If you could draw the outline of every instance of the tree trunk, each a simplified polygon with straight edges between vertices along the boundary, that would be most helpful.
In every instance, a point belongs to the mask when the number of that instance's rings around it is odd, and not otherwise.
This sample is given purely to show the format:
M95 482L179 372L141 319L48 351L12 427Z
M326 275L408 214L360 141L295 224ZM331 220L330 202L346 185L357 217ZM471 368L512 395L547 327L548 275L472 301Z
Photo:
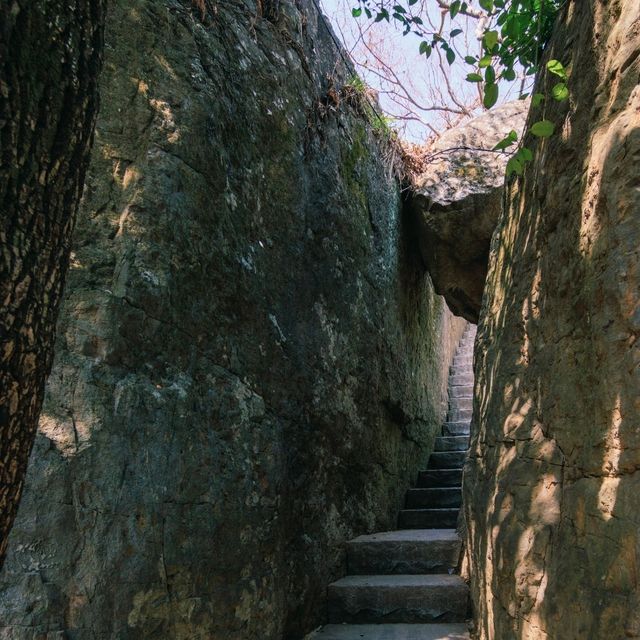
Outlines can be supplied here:
M0 568L5 555L8 535L15 517L42 404L45 381L51 367L56 320L70 253L70 241L90 150L98 102L97 81L101 65L105 0L0 0L0 345Z

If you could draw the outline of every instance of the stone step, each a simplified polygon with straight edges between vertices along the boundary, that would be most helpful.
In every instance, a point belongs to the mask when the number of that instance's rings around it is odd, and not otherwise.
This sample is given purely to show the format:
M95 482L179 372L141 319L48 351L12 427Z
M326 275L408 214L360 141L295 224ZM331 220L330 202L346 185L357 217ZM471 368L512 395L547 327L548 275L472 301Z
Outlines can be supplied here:
M360 536L347 543L347 561L349 574L361 575L446 573L456 568L458 564L461 544L455 529L411 529L393 531Z
M436 437L435 442L434 451L466 451L469 447L469 437L464 435L460 436L440 436Z
M450 409L447 415L447 421L452 422L461 422L466 421L470 422L472 415L472 409Z
M428 509L404 509L400 511L398 522L399 529L432 529L453 528L457 527L459 508Z
M417 488L442 487L447 487L460 486L462 481L462 469L427 469L419 472L417 483Z
M345 624L327 625L307 637L310 640L468 640L470 636L466 624L458 623L441 624L436 622L431 624L399 624L351 625Z
M463 467L466 457L466 451L434 451L429 458L427 469L455 469Z
M472 384L467 384L465 385L455 385L457 386L449 385L449 399L473 397L474 388Z
M468 587L458 575L370 575L348 576L328 586L328 615L330 623L388 623L392 622L405 623L436 622L464 622L468 614Z
M473 356L465 354L463 355L458 355L454 356L453 361L453 366L466 365L471 365L473 362Z
M462 499L462 489L460 485L456 487L413 488L407 491L406 496L406 509L431 508L460 508Z
M444 422L442 429L443 436L470 436L470 421L461 421L459 422Z
M473 386L474 382L473 371L468 371L470 372L464 374L450 375L448 380L449 388L452 388L456 386L465 386L469 385Z
M449 410L462 410L467 409L471 410L473 406L473 397L469 396L467 397L456 397L450 398L449 403Z
M474 349L474 343L464 343L459 346L454 355L454 357L473 357Z
M450 367L449 372L449 377L450 379L454 377L462 375L467 376L473 376L473 369L469 364L464 366L455 366Z

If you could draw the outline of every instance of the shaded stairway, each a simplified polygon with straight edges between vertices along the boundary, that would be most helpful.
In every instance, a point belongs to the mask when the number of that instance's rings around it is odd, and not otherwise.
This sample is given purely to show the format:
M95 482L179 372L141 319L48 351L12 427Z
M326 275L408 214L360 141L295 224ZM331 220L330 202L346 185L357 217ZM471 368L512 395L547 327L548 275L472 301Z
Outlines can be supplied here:
M449 375L449 408L447 418L425 470L419 473L417 487L408 490L405 507L399 514L399 530L357 537L347 544L348 576L328 586L329 624L313 634L314 640L460 640L468 638L466 621L469 616L468 588L462 579L453 573L457 570L460 553L460 542L455 528L461 503L462 469L468 446L473 394L472 357L476 326L468 326L458 347Z

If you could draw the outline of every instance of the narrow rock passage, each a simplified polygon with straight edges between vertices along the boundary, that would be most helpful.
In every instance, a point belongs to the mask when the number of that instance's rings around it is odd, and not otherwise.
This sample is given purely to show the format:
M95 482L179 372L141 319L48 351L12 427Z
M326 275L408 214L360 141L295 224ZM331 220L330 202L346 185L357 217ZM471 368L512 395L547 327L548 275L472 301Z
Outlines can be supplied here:
M347 546L348 576L328 586L329 624L312 636L314 640L460 640L468 638L466 621L469 616L469 600L468 587L456 573L459 561L461 544L456 529L461 500L462 469L468 446L472 406L473 384L472 362L475 326L469 325L459 345L450 371L448 415L427 466L419 475L416 488L408 489L405 507L399 514L399 530L361 536L349 542Z

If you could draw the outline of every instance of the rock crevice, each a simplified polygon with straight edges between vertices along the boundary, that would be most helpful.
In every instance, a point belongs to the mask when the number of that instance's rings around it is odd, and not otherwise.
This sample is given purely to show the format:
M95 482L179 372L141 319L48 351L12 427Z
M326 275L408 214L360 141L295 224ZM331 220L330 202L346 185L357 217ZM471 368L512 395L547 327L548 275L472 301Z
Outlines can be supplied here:
M300 637L323 621L325 586L343 573L342 543L351 537L391 526L408 485L431 448L445 408L447 366L466 323L452 317L432 287L406 228L398 181L389 175L386 143L352 85L352 74L312 1L281 1L265 21L252 2L194 3L189 0L115 0L109 5L101 109L58 333L56 355L23 500L0 581L0 638L16 640L70 636L78 640L210 639L263 640Z

